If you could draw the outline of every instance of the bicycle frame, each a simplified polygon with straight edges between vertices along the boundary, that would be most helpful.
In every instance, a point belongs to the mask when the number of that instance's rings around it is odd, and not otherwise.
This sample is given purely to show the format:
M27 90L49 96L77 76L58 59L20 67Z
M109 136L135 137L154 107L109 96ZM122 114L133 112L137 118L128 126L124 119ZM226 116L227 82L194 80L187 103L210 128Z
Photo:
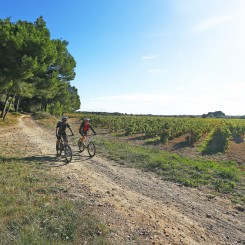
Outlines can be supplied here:
M94 141L92 140L92 136L90 134L89 136L88 135L82 136L80 139L80 140L87 149L89 142L90 142Z
M63 137L63 134L60 140L59 138L59 149L57 151L57 155L60 156L61 156L63 150L64 154L64 155L66 159L66 161L67 163L71 161L72 159L72 152L71 148L68 143L68 136L73 136L71 135L64 135Z
M91 135L87 136L85 136L87 135L83 136L79 139L78 143L78 147L80 152L83 152L85 148L87 149L90 156L91 157L93 157L94 156L96 152L96 148Z

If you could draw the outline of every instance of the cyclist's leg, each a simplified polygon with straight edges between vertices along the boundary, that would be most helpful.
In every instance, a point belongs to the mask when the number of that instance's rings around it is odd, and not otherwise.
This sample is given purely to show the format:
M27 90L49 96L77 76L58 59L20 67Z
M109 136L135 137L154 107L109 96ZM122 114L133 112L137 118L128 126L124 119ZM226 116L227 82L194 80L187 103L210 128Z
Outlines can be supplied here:
M83 152L84 148L84 141L85 135L84 131L81 131L80 135L81 133L81 137L78 141L78 148L80 152Z
M57 135L56 148L56 153L57 155L55 156L59 157L61 154L61 134L59 134Z
M82 138L81 136L81 141L83 144L86 134L86 132L82 131L81 130L81 134Z
M59 150L59 146L61 139L61 135L59 133L57 136L56 146L56 150Z
M66 143L68 143L68 138L66 134L62 134L63 141Z
M84 132L84 139L83 141L86 145L87 141L87 132Z

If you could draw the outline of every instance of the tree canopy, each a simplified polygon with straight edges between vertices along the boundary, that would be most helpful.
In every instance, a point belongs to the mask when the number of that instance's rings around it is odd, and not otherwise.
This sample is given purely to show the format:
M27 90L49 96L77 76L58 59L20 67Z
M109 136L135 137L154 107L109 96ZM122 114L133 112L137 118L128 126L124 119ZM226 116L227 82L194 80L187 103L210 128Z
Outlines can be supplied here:
M16 112L20 108L26 111L33 111L42 110L49 111L54 114L61 114L65 112L71 112L80 108L80 100L76 88L71 86L70 81L75 78L75 70L76 63L74 59L67 49L68 41L57 39L51 39L50 34L42 15L34 23L20 20L16 22L11 22L10 18L0 19L0 94L2 117L6 115L6 108L14 105Z

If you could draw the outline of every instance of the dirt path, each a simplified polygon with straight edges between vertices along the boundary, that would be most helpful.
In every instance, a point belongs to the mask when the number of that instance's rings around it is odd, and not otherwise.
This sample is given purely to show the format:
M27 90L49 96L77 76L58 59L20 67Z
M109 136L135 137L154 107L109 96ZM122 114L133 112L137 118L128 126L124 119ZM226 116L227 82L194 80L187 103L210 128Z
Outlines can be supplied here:
M10 144L17 149L18 155L30 160L36 160L50 162L50 166L55 173L62 175L67 181L68 193L71 198L86 199L110 228L110 238L113 244L203 244L245 244L245 213L236 209L228 200L206 194L202 191L184 187L173 183L162 181L157 175L126 167L97 156L89 158L87 153L79 154L73 145L74 158L71 163L64 165L62 159L58 160L55 157L54 135L39 127L27 116L20 119L19 125L15 127L15 133L11 130L0 130L0 146L7 153L6 144Z

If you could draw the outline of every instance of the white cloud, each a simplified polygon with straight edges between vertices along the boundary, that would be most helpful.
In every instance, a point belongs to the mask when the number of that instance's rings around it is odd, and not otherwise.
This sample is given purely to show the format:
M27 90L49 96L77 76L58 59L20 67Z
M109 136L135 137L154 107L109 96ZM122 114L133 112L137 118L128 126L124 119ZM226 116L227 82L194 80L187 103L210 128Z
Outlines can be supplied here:
M157 68L158 69L152 69L152 68L148 70L149 73L155 75L161 72L161 69Z
M195 26L193 27L193 31L196 32L203 32L216 27L223 24L224 23L232 19L233 19L238 16L238 14L234 14L232 15L220 16L216 16L211 18L205 19L200 22Z
M155 59L159 57L158 55L153 55L149 54L149 55L142 56L141 59L144 60L150 60Z

